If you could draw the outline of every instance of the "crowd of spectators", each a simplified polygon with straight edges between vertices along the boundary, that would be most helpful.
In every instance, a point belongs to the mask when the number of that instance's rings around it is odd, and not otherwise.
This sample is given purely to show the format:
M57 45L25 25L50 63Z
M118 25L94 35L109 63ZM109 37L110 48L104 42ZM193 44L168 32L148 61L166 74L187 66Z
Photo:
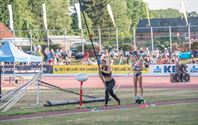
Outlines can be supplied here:
M157 49L152 52L147 48L141 48L137 51L124 51L126 52L120 51L116 51L116 49L111 49L113 50L109 51L107 49L104 51L96 51L98 62L99 64L101 59L105 59L108 60L111 65L120 65L131 64L133 59L132 60L133 56L137 55L142 58L142 60L149 65L150 64L174 64L179 61L182 60L179 56L180 51L175 51L172 53L166 48L162 51L161 51L158 49ZM40 46L37 46L34 50L36 55L41 56L43 57L43 61L45 64L56 65L75 65L75 62L79 62L78 64L88 65L97 64L96 58L94 57L90 57L90 56L89 52L85 51L86 52L82 53L82 58L78 58L78 59L75 58L75 54L73 55L72 56L72 51L67 51L63 49L57 49L54 51L53 49L45 48L43 52ZM197 63L195 59L194 58L190 58L191 61L187 63Z

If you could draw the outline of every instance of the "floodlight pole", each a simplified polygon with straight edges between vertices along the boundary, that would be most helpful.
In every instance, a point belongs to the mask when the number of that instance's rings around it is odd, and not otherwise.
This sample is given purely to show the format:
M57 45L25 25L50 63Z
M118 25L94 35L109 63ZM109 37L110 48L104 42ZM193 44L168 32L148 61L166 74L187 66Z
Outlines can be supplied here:
M82 45L82 53L84 53L84 32L82 27L81 31L81 35Z
M135 52L137 50L136 41L136 30L134 26L133 31L133 41Z
M119 50L118 41L118 28L116 26L116 39L117 51Z
M32 53L32 30L30 30L30 50Z
M154 27L150 26L151 34L151 39L152 49L152 53L154 50L154 46L153 33L153 28Z
M190 29L191 31L190 27L190 24L188 24L188 34L189 46L189 52L191 49L191 36Z
M66 41L66 36L67 32L68 31L64 30L64 43L65 47L64 45L65 51L67 46Z
M170 51L172 54L172 33L171 26L169 26L169 34L170 46Z
M47 41L47 45L49 48L49 33L48 29L46 29Z
M100 50L102 50L101 39L101 32L99 27L98 27L99 39L99 46Z

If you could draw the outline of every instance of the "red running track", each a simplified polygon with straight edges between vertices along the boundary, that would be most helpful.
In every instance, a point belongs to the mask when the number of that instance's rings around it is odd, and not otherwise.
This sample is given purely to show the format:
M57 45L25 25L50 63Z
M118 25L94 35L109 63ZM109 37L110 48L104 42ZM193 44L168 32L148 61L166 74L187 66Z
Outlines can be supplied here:
M191 77L190 82L184 83L170 83L170 77L158 77L144 76L143 79L143 85L144 87L153 88L172 88L170 87L177 88L198 88L198 77ZM44 77L43 77L42 81L64 88L79 88L80 86L80 82L79 82L74 78L76 77L69 76L65 77L61 76L46 76ZM93 76L87 78L89 79L83 83L83 88L102 88L103 86L103 84L99 77ZM133 87L133 77L124 77L118 76L120 77L114 77L117 85L121 85L121 88L126 87ZM6 89L10 89L16 87L16 85L10 84L7 82L3 84L3 88Z

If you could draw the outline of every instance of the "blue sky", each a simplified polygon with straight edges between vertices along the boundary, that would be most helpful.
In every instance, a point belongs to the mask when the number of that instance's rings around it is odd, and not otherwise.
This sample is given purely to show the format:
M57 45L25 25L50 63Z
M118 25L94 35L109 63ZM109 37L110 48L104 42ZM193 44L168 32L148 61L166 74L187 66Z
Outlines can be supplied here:
M180 0L144 0L148 3L149 9L153 10L158 9L164 9L171 8L178 9L178 11L181 7L181 3ZM186 6L186 11L190 12L194 11L198 12L198 0L184 0L185 8Z

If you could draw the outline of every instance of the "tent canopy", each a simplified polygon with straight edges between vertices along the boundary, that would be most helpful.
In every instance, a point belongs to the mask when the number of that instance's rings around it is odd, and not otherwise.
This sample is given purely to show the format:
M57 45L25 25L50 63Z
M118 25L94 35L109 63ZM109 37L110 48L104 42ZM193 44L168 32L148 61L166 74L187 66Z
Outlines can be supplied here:
M5 42L0 48L0 62L40 62L42 61L42 57L35 56L27 54L20 50L11 43L9 42Z

